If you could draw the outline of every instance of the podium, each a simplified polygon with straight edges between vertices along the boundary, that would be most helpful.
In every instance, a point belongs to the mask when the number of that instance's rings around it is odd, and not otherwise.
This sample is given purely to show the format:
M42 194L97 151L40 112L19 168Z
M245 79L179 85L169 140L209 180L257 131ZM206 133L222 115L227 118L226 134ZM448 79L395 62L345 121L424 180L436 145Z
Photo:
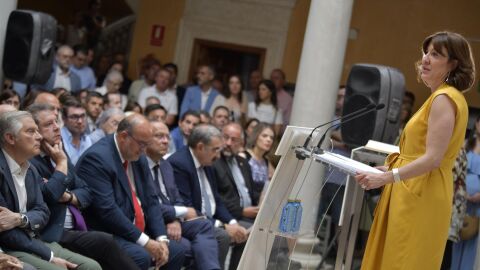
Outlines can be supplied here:
M322 256L313 253L313 246L315 242L317 229L315 225L317 218L316 212L324 182L323 172L326 167L325 161L320 162L318 155L308 150L302 150L297 147L303 144L313 128L288 126L275 154L282 156L266 192L256 219L237 269L243 270L262 269L315 269L320 261ZM349 176L346 185L340 224L342 228L340 235L335 270L351 269L353 258L353 253L363 199L364 190ZM280 234L278 229L283 207L289 199L301 200L303 208L302 224L297 235ZM368 165L382 165L388 151L381 153L375 150L360 147L352 151L352 158ZM299 151L306 155L306 160L298 159L296 155ZM306 248L303 239L312 239L310 247ZM295 261L291 258L301 258ZM315 141L310 144L316 145Z

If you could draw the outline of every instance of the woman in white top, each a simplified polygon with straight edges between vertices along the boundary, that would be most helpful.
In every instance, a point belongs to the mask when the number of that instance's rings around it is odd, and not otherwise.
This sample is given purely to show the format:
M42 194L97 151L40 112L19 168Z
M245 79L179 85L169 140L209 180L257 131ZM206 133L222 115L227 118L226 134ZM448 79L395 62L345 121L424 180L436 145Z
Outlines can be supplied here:
M232 120L241 124L242 126L246 122L246 118L248 106L248 101L246 95L243 90L241 79L238 75L230 75L228 82L228 89L226 92L226 97L225 106L229 108L232 113L233 118Z
M255 118L259 120L260 122L264 122L272 125L274 130L278 135L282 127L283 122L281 109L277 105L277 99L276 90L274 85L272 81L268 80L262 80L259 85L257 95L255 101L248 104L248 119Z

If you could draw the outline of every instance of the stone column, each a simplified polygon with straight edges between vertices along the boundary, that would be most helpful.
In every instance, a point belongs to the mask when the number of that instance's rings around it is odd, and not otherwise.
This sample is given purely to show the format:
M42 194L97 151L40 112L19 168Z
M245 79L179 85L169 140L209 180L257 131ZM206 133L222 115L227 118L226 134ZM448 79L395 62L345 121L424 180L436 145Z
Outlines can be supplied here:
M17 6L17 0L3 0L1 1L0 2L0 83L3 82L3 64L2 66L3 60L3 55L5 40L7 24L9 16L11 11L15 10Z
M337 92L342 72L353 4L353 0L312 0L310 8L300 63L290 124L297 126L313 127L333 119ZM302 198L304 212L301 231L306 232L298 241L291 259L301 262L303 267L311 269L320 263L321 256L310 255L311 246L318 241L315 236L316 226L316 219L319 201L319 194L323 177L323 167L318 164L313 164L298 198ZM323 133L325 129L321 129L319 133ZM313 142L317 144L318 139Z

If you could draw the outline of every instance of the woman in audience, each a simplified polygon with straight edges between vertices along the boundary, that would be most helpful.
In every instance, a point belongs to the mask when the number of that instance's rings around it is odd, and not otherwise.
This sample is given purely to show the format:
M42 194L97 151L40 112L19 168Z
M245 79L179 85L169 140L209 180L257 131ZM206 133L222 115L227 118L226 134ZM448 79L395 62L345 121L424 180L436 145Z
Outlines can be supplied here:
M254 181L254 189L260 193L263 189L265 183L269 181L273 175L274 169L270 162L266 156L271 149L274 141L275 135L273 128L269 124L265 123L259 123L254 129L252 133L248 138L246 156L249 163L251 167L252 173L252 177Z
M99 117L96 122L97 129L89 135L93 145L95 143L104 137L115 132L116 132L119 123L125 116L122 110L117 108L111 108L101 113Z
M264 122L272 125L274 131L278 135L282 127L283 122L281 109L277 105L277 100L276 89L272 81L268 80L262 80L259 85L255 102L248 103L248 119L255 118L259 120L260 122Z
M474 134L467 142L466 146L467 156L467 174L465 184L466 182L467 200L467 215L478 219L480 215L480 117L476 118ZM461 270L474 269L475 255L476 255L478 236L478 229L477 234L471 238L453 244L452 255L451 270Z
M133 112L141 114L143 114L143 110L141 106L136 102L132 101L129 101L126 106L124 110L124 112Z
M245 122L248 106L247 98L245 93L243 90L243 86L240 77L237 75L231 75L228 81L228 89L226 92L226 97L225 106L229 108L231 112L233 117L232 121L239 122L241 125Z
M11 105L17 109L18 110L20 106L20 97L16 91L9 89L5 89L1 92L0 97L0 104L7 104Z

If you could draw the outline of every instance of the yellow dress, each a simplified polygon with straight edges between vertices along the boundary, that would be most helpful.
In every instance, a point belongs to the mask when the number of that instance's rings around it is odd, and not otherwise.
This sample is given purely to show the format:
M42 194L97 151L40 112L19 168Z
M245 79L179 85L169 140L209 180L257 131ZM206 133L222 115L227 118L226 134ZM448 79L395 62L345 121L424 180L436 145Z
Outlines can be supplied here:
M439 270L442 260L450 223L453 191L452 178L452 169L456 157L464 140L468 117L468 106L462 93L450 86L444 84L437 89L426 101L414 116L410 119L402 133L400 141L400 154L394 153L388 157L386 163L389 169L403 167L425 153L429 112L433 101L436 96L443 94L449 96L456 106L456 118L454 130L444 158L439 168L435 169L428 173L385 186L375 211L375 217L372 226L362 264L362 270Z

